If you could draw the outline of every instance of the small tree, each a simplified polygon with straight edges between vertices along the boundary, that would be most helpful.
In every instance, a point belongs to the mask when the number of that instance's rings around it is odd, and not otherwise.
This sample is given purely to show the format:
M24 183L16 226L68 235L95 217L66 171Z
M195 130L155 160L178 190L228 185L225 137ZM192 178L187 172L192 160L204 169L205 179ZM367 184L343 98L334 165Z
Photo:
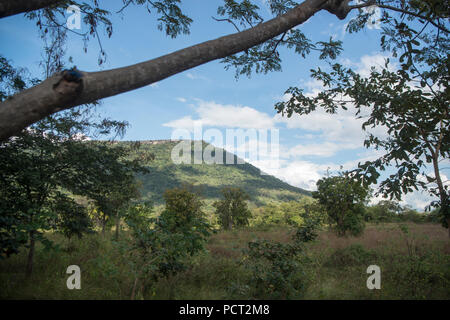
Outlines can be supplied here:
M90 113L83 108L79 108L49 117L42 120L13 138L0 144L0 195L1 199L0 212L0 257L18 253L20 248L24 246L28 247L28 258L26 272L28 276L32 275L35 247L38 241L49 247L51 243L45 236L45 231L59 231L69 237L76 235L81 236L82 231L88 231L90 226L86 210L75 202L71 194L83 195L98 182L95 168L102 165L91 160L88 156L90 149L87 143L81 138L90 133L94 134L96 129L106 134L115 130L124 124L107 121L96 123L90 120Z
M168 277L186 268L186 259L204 249L204 245L210 233L210 228L201 209L203 204L198 195L183 187L165 191L166 208L158 218L151 217L152 207L147 204L140 205L130 208L125 219L133 234L133 240L129 253L135 268L135 283L132 295L133 299L136 294L137 283L141 281L140 287L145 291L145 286L154 282L163 277Z
M203 202L201 200L198 194L190 191L188 187L184 187L165 190L164 197L167 206L160 216L164 220L167 225L167 229L171 232L176 232L183 229L188 228L198 219L202 219L204 215L202 211Z
M77 193L85 196L92 200L94 206L91 211L101 226L103 235L105 233L108 220L115 219L116 225L116 240L119 236L118 232L120 223L121 214L130 201L139 197L138 185L136 183L135 174L139 172L145 173L149 171L142 165L147 159L147 157L132 159L131 155L135 150L139 148L139 144L133 145L119 145L106 141L95 141L86 143L87 147L84 156L86 160L90 165L83 170L84 176L82 180L77 184Z
M219 217L219 221L221 225L224 229L231 229L235 226L239 226L248 225L248 221L251 216L251 213L247 205L246 200L249 200L249 196L243 191L239 188L226 187L222 189L222 193L225 199L218 201L214 202L213 206L216 208L216 213Z
M366 208L365 221L370 222L368 221L381 222L390 222L394 221L398 219L399 215L403 210L402 206L398 202L389 200L382 200L377 204Z
M348 231L352 235L356 236L362 233L364 229L364 204L368 196L369 192L368 188L364 186L355 179L347 175L340 175L338 176L328 177L320 179L317 183L317 191L313 192L313 198L318 199L319 203L324 207L330 221L336 225L336 231L339 236L345 236Z

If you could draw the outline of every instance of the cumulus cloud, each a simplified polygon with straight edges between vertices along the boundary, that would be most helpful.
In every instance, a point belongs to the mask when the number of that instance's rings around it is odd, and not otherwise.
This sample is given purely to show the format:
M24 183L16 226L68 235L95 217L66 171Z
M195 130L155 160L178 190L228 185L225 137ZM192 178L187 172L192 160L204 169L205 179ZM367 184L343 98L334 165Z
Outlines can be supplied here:
M323 146L330 150L327 152L320 150L314 153L316 156L319 151L325 156L333 155L333 150L337 150L336 143L345 149L355 149L362 146L368 132L382 138L386 137L386 128L379 126L375 128L366 128L367 132L362 130L362 125L367 117L369 110L362 109L358 119L356 116L356 107L349 101L346 106L348 110L339 109L336 114L330 114L321 108L316 109L315 111L307 115L302 115L294 114L291 118L283 117L279 114L274 119L279 123L284 123L288 129L299 129L303 130L319 139L324 140ZM379 69L384 66L387 55L375 54L373 55L364 55L358 62L353 62L347 59L342 61L343 64L353 68L359 73L364 76L369 76L372 67ZM305 89L305 96L310 97L314 97L324 90L323 83L313 78L314 80L304 81L299 85ZM307 151L305 147L299 147L299 155L303 155ZM282 99L287 101L292 97L288 94L285 94ZM397 66L393 64L389 66L393 71ZM312 146L316 150L321 148L317 146Z
M332 115L324 111L319 109L307 115L294 115L290 118L282 117L279 115L276 116L276 121L285 124L288 129L301 129L315 133L318 138L325 139L326 141L343 142L351 143L362 146L362 143L365 137L365 134L362 130L363 119L358 119L349 111L340 111L336 114Z
M369 77L372 68L375 68L376 70L380 70L385 67L386 59L391 59L392 57L388 55L384 54L377 53L375 54L362 56L359 61L352 61L349 59L343 59L342 62L344 66L355 68L355 72L359 73L362 77ZM391 60L388 66L388 70L394 71L398 68L398 64Z
M303 144L295 146L288 151L289 156L294 157L308 156L325 157L330 157L334 155L338 152L344 150L348 150L360 148L361 146L360 144L350 143L335 143L327 141L327 142L316 144Z
M266 129L273 128L275 124L274 119L267 114L247 106L229 105L220 104L212 101L206 102L208 101L197 100L197 105L193 107L198 117L194 119L190 116L168 122L168 123L163 124L163 126L181 129L193 130L194 125L198 125L222 128Z
M309 190L316 190L316 183L326 172L328 165L320 165L307 161L292 161L280 160L280 165L278 168L274 167L270 160L264 160L252 163L266 173L274 176L294 186Z

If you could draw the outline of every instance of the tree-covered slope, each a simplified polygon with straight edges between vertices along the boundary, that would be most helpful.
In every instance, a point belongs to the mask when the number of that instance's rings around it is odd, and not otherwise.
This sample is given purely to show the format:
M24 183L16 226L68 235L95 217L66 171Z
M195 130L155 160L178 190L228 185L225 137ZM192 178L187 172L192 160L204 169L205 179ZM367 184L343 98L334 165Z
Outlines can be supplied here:
M311 193L307 191L290 185L273 176L262 174L260 170L249 163L237 164L237 157L233 155L234 159L233 164L194 164L193 160L188 164L175 164L171 159L172 149L180 142L165 140L158 141L140 141L141 146L138 151L141 155L154 154L154 160L146 162L151 172L138 177L141 183L141 192L143 199L150 200L157 205L163 203L163 194L165 190L186 184L192 184L201 194L208 203L220 197L220 190L224 187L229 186L242 188L249 194L253 205L259 206L272 201L278 201L295 200ZM203 148L209 145L203 141ZM224 160L227 154L224 150ZM192 160L194 154L192 146ZM132 142L119 142L123 144Z

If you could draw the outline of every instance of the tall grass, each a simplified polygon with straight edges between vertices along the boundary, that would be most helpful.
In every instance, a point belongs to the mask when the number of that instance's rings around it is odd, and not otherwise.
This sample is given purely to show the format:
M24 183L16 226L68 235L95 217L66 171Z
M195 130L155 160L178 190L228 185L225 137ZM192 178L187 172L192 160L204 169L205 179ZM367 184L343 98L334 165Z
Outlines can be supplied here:
M308 285L302 295L302 299L450 299L450 246L446 230L436 224L418 224L408 223L406 228L401 229L397 223L384 224L368 225L363 236L356 238L340 238L330 231L322 231L315 242L307 244L302 265ZM71 242L56 234L50 235L51 239L60 246L58 250L46 250L41 246L37 246L34 273L30 279L25 278L26 251L0 262L0 299L130 299L134 283L134 276L123 248L128 236L126 231L118 242L112 240L112 234L101 235L95 234ZM188 269L174 276L160 280L138 294L137 299L232 299L235 295L233 284L249 284L250 275L242 263L245 256L242 250L246 248L249 241L263 239L286 243L290 241L291 232L288 228L260 229L245 229L219 232L211 237L207 246L207 252L196 256L190 261ZM371 263L381 267L381 290L369 290L366 286L367 276L366 269ZM66 270L69 265L78 265L81 269L81 290L68 290L66 284L67 277Z

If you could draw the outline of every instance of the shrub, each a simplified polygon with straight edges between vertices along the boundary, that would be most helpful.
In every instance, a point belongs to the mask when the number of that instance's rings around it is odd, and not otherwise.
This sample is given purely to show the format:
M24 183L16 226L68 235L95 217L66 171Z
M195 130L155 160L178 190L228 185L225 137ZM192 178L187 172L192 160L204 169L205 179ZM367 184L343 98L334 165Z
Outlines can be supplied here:
M354 244L344 248L340 249L336 249L330 256L324 264L325 266L330 267L345 267L359 265L364 265L369 266L375 261L376 257L375 253L366 249L360 244Z
M243 264L249 273L249 282L240 284L234 283L230 286L231 294L240 297L260 299L293 299L302 297L306 290L308 282L303 264L309 260L302 253L304 250L303 244L313 240L318 236L316 229L319 223L318 219L307 219L303 226L299 227L293 236L293 243L281 243L273 241L263 240L252 241L248 243L248 248L244 253L244 257Z
M285 244L263 240L257 240L249 243L244 265L250 273L249 283L241 287L241 291L247 294L249 298L260 299L286 299L299 298L305 287L305 278L300 264L297 259L298 247L290 244ZM247 290L242 290L242 288L247 288Z
M167 278L185 269L188 258L203 250L207 239L210 234L210 228L205 219L201 210L202 204L198 196L184 188L176 188L165 192L166 208L158 218L151 218L152 207L148 205L142 205L131 209L125 220L132 231L133 240L127 249L134 272L135 280L132 296L134 298L138 289L136 288L139 281L142 294L146 291L147 287L152 285L160 278Z

